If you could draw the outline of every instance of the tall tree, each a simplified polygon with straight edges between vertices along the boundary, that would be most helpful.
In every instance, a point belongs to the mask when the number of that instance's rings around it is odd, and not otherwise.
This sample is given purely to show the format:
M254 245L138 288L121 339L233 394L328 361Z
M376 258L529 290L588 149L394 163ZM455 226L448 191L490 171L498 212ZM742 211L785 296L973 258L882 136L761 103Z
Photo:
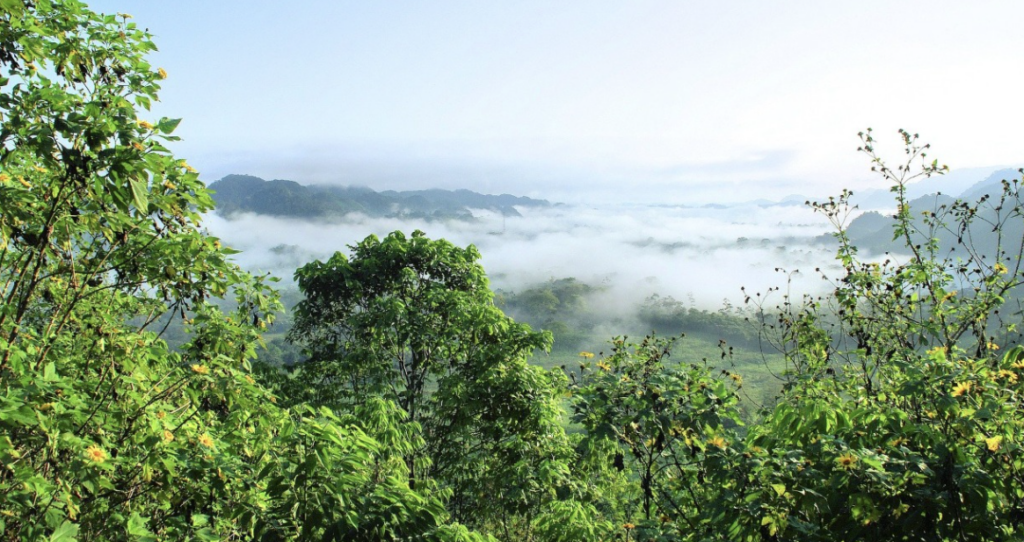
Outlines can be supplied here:
M232 252L199 229L201 214L212 207L212 198L194 170L165 147L179 121L144 119L166 73L145 61L154 43L124 15L102 17L74 0L0 1L0 465L0 538L7 540L303 539L312 540L378 540L419 537L430 540L478 539L463 527L449 524L441 501L430 491L410 491L403 465L388 464L380 443L369 438L361 426L326 411L301 406L286 411L248 373L261 330L279 307L275 293L259 278L246 274L228 260ZM175 352L161 339L162 325L174 318L188 325L191 338ZM225 314L210 300L234 292L238 309ZM388 425L387 404L379 406L382 427Z
M504 315L493 303L493 296L475 247L459 248L444 240L431 240L418 230L408 237L397 231L380 240L372 235L353 247L351 259L339 252L325 262L315 261L299 269L295 275L305 299L298 304L290 339L303 346L310 359L301 371L311 393L307 400L343 411L351 410L371 397L385 397L401 406L407 423L422 431L424 446L405 455L412 486L424 481L437 481L454 492L448 506L459 519L479 521L484 510L507 514L521 513L551 497L567 471L564 466L571 452L560 426L558 393L564 386L564 376L526 364L533 350L549 348L550 334L536 332Z

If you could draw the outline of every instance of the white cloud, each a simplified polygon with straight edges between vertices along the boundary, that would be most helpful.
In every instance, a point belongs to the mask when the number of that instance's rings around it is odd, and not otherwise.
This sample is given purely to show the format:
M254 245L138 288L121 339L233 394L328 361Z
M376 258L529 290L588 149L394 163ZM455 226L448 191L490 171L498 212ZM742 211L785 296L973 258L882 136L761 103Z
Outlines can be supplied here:
M726 298L740 302L742 285L754 292L783 284L786 278L775 271L775 267L805 271L798 287L806 289L819 287L813 268L831 265L833 251L812 241L828 229L823 219L802 206L762 207L751 205L726 209L606 205L602 206L560 206L544 209L520 209L525 216L505 219L489 211L477 211L477 222L431 222L350 215L328 223L245 215L228 220L213 214L206 219L206 226L229 245L243 251L236 259L247 268L266 270L288 279L296 266L314 258L323 258L374 233L380 237L394 230L423 230L430 238L444 238L459 246L476 245L482 254L482 262L495 287L514 290L553 278L574 277L587 283L609 285L622 302L635 303L652 293L684 299L691 293L702 307L715 308Z

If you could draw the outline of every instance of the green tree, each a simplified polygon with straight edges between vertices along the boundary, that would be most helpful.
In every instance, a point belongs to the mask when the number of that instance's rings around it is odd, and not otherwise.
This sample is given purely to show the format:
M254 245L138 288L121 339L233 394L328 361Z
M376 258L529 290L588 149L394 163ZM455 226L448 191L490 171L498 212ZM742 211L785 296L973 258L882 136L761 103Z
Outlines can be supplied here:
M786 299L776 310L761 312L770 335L789 363L786 387L778 402L735 451L732 467L735 488L742 479L749 480L730 522L720 525L736 539L834 540L838 539L907 540L1015 540L1021 537L1024 485L1020 412L1024 350L1002 341L1016 324L1000 318L999 309L1020 283L1021 238L1001 237L995 252L986 254L970 244L972 228L1000 229L1005 222L1021 220L1020 182L1006 182L1001 198L934 209L912 209L905 196L908 182L944 171L912 134L901 131L908 159L892 169L875 152L871 130L863 136L863 151L871 158L873 168L891 183L897 206L893 221L893 238L902 242L904 255L865 262L845 231L849 192L813 207L835 223L839 245L837 258L844 270L831 295L796 303ZM952 254L938 246L938 231L960 232L959 250ZM993 216L1001 218L984 226L975 222Z
M780 312L785 348L794 368L791 390L754 440L770 447L781 441L820 453L815 465L832 469L831 485L819 484L819 509L844 512L824 521L825 516L808 516L805 521L823 531L884 540L898 540L910 531L938 540L1005 540L1019 538L1024 480L1019 474L1021 431L1019 418L1021 351L994 336L1016 325L1002 320L998 310L1021 282L1022 239L999 236L994 252L986 253L972 245L970 233L974 228L997 229L1022 218L1019 182L1005 182L1003 194L993 201L963 202L937 209L912 209L905 195L908 182L942 172L945 168L926 158L927 145L919 145L917 136L901 130L907 160L892 169L874 151L875 142L870 130L863 134L862 151L872 159L872 167L891 184L897 207L893 220L893 239L902 242L905 257L863 262L845 232L845 218L849 216L848 194L814 206L837 225L838 259L845 271L827 304L811 299L798 310ZM960 232L955 253L939 247L939 231Z
M436 493L410 490L404 465L387 462L387 453L355 421L301 406L289 412L249 374L261 331L281 306L264 279L248 275L228 260L232 252L199 229L201 215L212 207L212 198L194 170L164 147L179 121L143 119L166 74L145 61L154 44L125 16L99 16L75 1L12 1L0 2L0 336L0 538L7 540L303 539L320 540L377 540L416 536L431 540L468 540L480 537L450 523ZM190 337L175 351L161 337L164 322L184 320ZM226 313L211 301L231 293L237 309ZM381 404L381 426L387 425L390 410Z
M300 377L309 393L295 398L350 413L370 398L382 397L399 405L406 423L422 436L422 445L404 454L412 486L435 482L452 492L448 507L457 519L478 524L494 523L501 536L514 540L513 529L529 528L529 517L564 484L572 451L559 424L559 390L564 390L564 376L526 363L533 350L549 348L551 338L548 333L537 333L505 316L496 306L475 247L459 248L444 240L430 240L419 230L408 237L397 231L382 239L372 236L352 247L352 258L338 252L326 262L314 261L295 272L304 300L298 304L290 339L303 347L310 360L302 367Z
M743 434L727 422L732 405L728 391L698 370L682 371L663 366L667 345L650 339L638 345L614 344L613 354L585 373L576 394L576 417L588 431L584 443L592 458L632 474L623 480L594 465L586 472L620 499L599 501L604 515L624 521L625 538L632 540L826 541L831 540L1020 540L1024 515L1024 427L1019 416L1024 388L1024 347L1013 344L1019 314L999 314L1005 302L1021 285L1022 238L999 234L995 251L987 253L972 245L970 232L979 227L996 230L1023 217L1019 181L1005 181L1002 197L934 209L911 209L905 197L907 182L943 171L911 134L901 131L908 160L892 170L875 154L870 130L861 149L871 157L875 169L891 182L898 206L893 221L893 236L904 243L904 254L877 262L863 259L845 232L849 193L814 206L836 224L842 272L829 295L805 298L802 303L786 298L773 310L760 298L758 309L768 340L782 351L788 364L783 392ZM953 253L938 246L936 231L959 232L961 247ZM650 520L663 512L663 524Z
M708 482L716 472L728 472L719 465L728 448L740 439L734 430L739 422L736 390L743 380L737 374L727 373L723 379L716 378L706 366L670 361L675 340L649 336L637 344L627 342L625 338L613 338L611 354L594 362L583 360L582 376L573 388L574 420L586 429L586 438L581 444L588 467L583 471L610 484L605 489L607 507L605 513L625 527L631 540L673 539L685 532L695 536L709 528L707 518L702 516L706 505L721 488ZM610 468L624 475L617 478Z

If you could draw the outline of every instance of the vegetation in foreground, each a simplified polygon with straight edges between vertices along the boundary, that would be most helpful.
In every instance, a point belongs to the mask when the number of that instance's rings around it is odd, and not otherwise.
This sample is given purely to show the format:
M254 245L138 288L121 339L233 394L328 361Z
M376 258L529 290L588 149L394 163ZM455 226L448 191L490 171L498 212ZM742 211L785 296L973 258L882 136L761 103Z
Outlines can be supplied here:
M1007 238L987 255L958 238L963 250L948 258L927 228L968 231L986 204L1002 217L995 228L1022 220L1018 183L1007 182L1000 200L931 211L920 223L904 197L912 163L922 159L924 176L939 172L910 134L903 133L909 160L892 171L874 153L870 131L862 148L892 185L898 207L893 230L912 255L902 262L862 262L844 230L847 195L815 206L835 222L844 274L829 297L783 301L777 309L756 300L765 340L779 349L788 369L776 403L744 426L736 405L743 375L674 361L671 338L614 339L605 357L582 351L583 372L566 374L526 364L533 349L550 347L550 336L516 322L497 309L475 252L415 233L365 239L352 254L306 265L297 274L304 295L291 336L310 356L298 379L251 363L262 332L281 306L265 278L245 274L230 262L230 252L198 227L213 201L194 170L165 149L178 121L143 119L166 74L144 60L153 45L125 16L97 16L76 1L0 2L0 354L0 530L8 540L728 540L1019 540L1024 493L1020 416L1024 349L1007 344L1018 323L998 311L1022 277L1020 239ZM160 335L168 316L186 321L188 341L173 350ZM565 400L582 432L569 436L558 421ZM214 302L230 294L237 302L229 312Z

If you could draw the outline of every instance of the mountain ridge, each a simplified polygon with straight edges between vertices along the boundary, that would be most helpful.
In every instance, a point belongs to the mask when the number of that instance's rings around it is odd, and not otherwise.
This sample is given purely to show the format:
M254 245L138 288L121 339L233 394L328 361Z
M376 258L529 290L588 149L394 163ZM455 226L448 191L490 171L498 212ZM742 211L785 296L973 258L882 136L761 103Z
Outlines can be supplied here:
M433 189L405 191L385 190L380 192L365 186L304 185L294 181L281 179L267 180L252 175L230 174L210 184L217 213L227 217L246 212L274 216L307 219L322 219L343 216L354 212L374 217L418 218L430 220L473 220L473 209L483 209L509 216L521 216L516 207L552 207L549 201L507 194L493 195L477 193L466 189L451 190Z
M998 202L1003 191L1003 181L1020 183L1021 175L1019 171L1007 168L993 171L981 180L968 185L957 197L936 192L917 196L908 192L907 204L911 210L913 227L911 237L915 243L925 243L933 237L938 240L940 247L952 257L964 255L956 253L962 239L966 239L973 249L992 258L997 258L1000 247L1024 241L1024 225L1018 220L1007 220L1009 209L1003 209ZM894 221L892 215L869 209L857 217L849 224L847 232L852 244L863 250L878 254L905 250L903 239L894 239ZM968 230L956 231L947 227L930 228L926 223L922 213L937 217L939 222L956 223L956 214L950 214L956 200L978 205L977 214L978 219ZM1002 224L1001 228L993 230L991 224ZM895 204L890 193L890 206ZM981 204L982 197L987 199Z

